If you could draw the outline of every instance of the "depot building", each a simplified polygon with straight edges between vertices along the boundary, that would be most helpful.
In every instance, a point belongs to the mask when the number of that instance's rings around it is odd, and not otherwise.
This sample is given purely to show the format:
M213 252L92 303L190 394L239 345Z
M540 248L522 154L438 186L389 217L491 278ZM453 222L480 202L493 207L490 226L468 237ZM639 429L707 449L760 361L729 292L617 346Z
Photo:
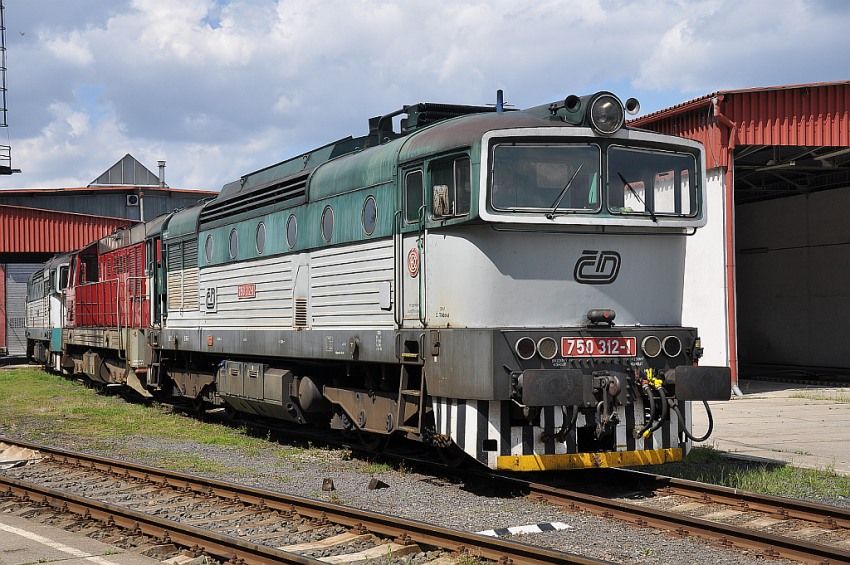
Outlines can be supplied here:
M123 227L141 220L148 220L178 208L189 207L204 199L214 197L218 192L171 188L164 181L165 162L160 162L159 175L155 174L128 153L86 186L74 187L23 189L0 189L0 357L26 354L25 315L26 286L30 275L54 254L78 249Z
M850 82L838 82L718 91L636 119L629 125L700 141L706 148L708 225L688 239L683 324L699 327L708 365L729 364L734 376L781 370L820 373L850 369L850 350L844 342L850 320L850 87Z

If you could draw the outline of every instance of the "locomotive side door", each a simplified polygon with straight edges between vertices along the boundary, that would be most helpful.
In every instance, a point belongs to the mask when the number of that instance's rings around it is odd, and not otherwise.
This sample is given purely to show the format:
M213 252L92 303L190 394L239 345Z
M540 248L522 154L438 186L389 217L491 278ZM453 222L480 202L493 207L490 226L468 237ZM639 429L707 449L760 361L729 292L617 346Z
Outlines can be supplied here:
M398 287L400 291L396 303L401 312L397 314L397 320L403 328L416 328L424 326L425 304L424 272L425 266L425 198L423 169L421 165L402 171L402 204L399 222L399 233L400 243L397 247L396 266L400 281Z

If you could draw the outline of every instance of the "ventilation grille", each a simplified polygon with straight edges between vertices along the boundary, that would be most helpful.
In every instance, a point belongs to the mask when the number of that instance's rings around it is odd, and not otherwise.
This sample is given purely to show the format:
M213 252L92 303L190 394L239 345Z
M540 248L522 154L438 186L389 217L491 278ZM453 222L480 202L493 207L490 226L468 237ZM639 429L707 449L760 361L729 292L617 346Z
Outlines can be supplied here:
M268 206L292 201L292 206L304 201L306 194L306 186L309 173L300 174L268 185L256 188L245 194L238 193L235 197L219 202L213 201L205 206L200 216L200 223L208 223L227 218L243 212Z
M199 306L199 287L198 250L197 240L187 240L182 242L171 243L166 246L167 262L167 283L168 307L170 311L190 311L197 310Z
M295 311L294 326L297 328L307 328L307 298L295 298Z

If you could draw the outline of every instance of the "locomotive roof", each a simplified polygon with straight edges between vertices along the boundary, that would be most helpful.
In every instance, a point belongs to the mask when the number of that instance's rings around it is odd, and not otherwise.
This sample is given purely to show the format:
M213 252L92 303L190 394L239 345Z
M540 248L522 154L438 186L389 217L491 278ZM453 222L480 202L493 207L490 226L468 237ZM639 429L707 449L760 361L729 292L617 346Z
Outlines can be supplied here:
M551 119L534 111L517 111L513 112L472 114L439 122L400 138L379 146L331 160L318 166L311 177L308 191L310 200L316 200L360 188L392 182L398 164L412 162L431 156L467 147L477 147L486 132L496 129L544 127L570 127L562 121Z
M199 204L190 208L173 212L163 230L163 239L173 239L197 232L198 218L203 208L203 204Z

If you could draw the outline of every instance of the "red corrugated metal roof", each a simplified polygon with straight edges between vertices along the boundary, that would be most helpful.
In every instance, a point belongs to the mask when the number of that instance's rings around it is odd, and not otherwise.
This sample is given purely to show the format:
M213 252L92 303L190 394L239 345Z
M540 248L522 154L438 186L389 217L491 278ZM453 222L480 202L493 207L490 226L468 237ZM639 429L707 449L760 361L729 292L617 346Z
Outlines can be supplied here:
M728 146L748 145L829 146L843 147L850 146L850 81L819 83L718 91L630 121L631 126L694 139L703 143L707 150L707 166L711 168L728 165ZM718 110L734 124L734 138L730 139L730 130L715 114L715 101Z
M117 228L128 225L131 221L121 218L104 217L15 206L0 205L0 253L56 253L75 250L111 233Z

